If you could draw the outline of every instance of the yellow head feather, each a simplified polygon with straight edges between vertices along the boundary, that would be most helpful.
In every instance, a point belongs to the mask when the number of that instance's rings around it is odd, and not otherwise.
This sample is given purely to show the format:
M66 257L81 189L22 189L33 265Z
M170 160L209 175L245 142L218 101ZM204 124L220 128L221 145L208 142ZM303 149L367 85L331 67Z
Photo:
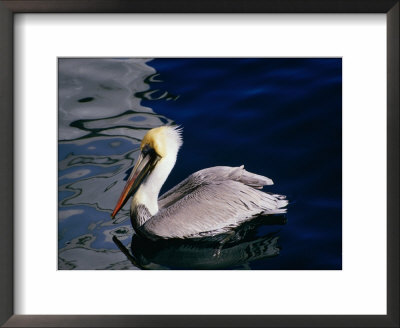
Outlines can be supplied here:
M174 135L177 141L179 148L182 143L180 135L180 131L176 128L168 126L162 126L160 127L154 128L148 131L142 140L141 145L142 150L147 144L154 149L159 156L164 157L166 156L167 148L167 144L168 136Z

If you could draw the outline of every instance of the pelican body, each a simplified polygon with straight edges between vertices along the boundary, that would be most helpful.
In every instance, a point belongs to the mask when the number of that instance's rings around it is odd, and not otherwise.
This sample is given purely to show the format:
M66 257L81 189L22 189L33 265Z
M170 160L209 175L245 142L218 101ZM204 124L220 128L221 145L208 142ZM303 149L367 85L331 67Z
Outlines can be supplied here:
M162 126L148 131L141 142L141 152L111 216L114 217L132 196L130 211L132 226L138 234L149 239L192 238L208 237L228 232L241 224L258 216L285 213L288 202L283 195L267 193L260 190L264 186L273 184L272 180L266 177L248 172L242 166L238 167L218 166L204 169L194 173L160 197L160 190L174 166L177 158L178 151L182 144L181 130L171 126Z

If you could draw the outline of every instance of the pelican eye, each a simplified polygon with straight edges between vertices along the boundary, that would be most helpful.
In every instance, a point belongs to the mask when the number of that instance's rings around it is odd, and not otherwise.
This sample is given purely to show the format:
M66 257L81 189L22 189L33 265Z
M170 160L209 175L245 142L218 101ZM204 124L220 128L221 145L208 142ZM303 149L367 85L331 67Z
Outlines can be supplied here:
M148 144L146 144L142 149L142 154L144 157L148 155L149 156L152 158L156 159L162 157L157 153L155 149Z
M153 155L151 154L156 152L155 151L149 144L146 144L142 149L142 154L145 156L149 154L149 155Z

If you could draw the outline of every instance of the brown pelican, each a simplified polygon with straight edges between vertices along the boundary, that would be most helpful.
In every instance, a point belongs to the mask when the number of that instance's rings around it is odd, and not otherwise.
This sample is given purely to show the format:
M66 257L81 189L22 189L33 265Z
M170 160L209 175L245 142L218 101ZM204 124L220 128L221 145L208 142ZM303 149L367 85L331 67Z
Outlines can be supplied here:
M182 144L181 130L176 127L162 126L148 131L141 142L141 152L111 216L114 217L132 195L133 196L130 209L131 220L134 229L139 235L152 239L187 238L198 238L225 233L245 222L258 216L282 213L286 212L287 201L285 196L267 193L260 190L264 186L273 184L272 180L266 177L248 172L242 166L238 167L217 166L201 170L194 173L160 197L158 197L161 188L175 164L178 152Z

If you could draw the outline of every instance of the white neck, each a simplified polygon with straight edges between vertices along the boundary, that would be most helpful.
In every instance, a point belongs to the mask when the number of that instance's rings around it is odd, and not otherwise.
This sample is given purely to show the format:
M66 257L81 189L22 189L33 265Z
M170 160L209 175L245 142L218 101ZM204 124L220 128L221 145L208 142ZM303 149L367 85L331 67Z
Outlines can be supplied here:
M156 165L153 170L148 176L142 183L137 191L134 196L131 203L131 212L137 205L141 204L146 206L152 216L154 216L158 211L158 198L161 188L174 166L176 161L177 152L160 159Z

